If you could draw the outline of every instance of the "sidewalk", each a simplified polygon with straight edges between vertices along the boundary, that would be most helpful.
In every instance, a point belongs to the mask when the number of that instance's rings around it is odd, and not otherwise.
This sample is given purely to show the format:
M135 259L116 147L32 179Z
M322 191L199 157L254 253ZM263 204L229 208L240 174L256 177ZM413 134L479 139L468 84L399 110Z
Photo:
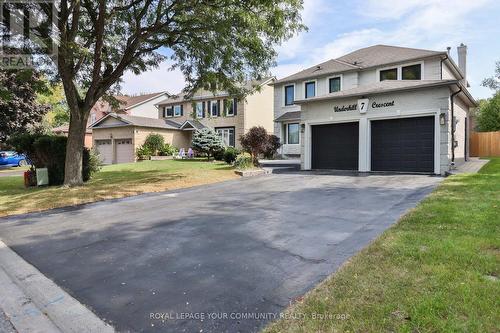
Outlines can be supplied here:
M0 292L0 332L34 333L57 332L94 332L113 333L114 329L58 286L0 241Z

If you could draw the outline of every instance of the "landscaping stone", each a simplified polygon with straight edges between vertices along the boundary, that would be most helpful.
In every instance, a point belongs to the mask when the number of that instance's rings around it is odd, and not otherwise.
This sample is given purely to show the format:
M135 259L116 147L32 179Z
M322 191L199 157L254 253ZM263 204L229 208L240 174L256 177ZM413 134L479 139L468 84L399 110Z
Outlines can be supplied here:
M235 170L235 173L243 177L247 177L258 176L273 173L269 170L263 169L249 169L247 170Z

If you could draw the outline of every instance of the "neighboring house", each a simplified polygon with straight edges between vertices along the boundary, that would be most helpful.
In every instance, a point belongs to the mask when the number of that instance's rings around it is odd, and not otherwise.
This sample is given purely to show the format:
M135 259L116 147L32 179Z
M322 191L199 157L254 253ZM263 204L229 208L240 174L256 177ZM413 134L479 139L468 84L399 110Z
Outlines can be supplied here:
M273 98L274 94L272 84L274 78L267 78L262 80L249 82L247 84L250 89L254 89L253 93L248 95L244 100L238 100L232 97L226 92L213 93L208 91L199 91L189 98L184 95L175 96L158 103L159 118L164 119L170 119L180 123L188 121L196 120L202 125L213 129L220 134L225 145L241 148L239 137L245 133L252 127L257 126L263 126L269 133L273 133Z
M85 137L85 146L89 148L93 146L92 132L91 125L105 116L111 113L125 114L127 115L144 117L157 118L158 111L155 106L156 103L163 100L169 96L167 92L157 92L159 93L145 94L133 96L123 95L117 95L113 96L119 101L119 106L114 108L107 102L101 99L92 107L87 123L88 126ZM68 135L69 126L67 123L52 129L52 132L59 135Z
M394 171L444 174L456 163L462 162L468 157L469 111L478 104L467 90L466 71L466 46L462 44L458 49L458 66L450 57L448 52L436 51L381 45L372 46L355 51L339 58L330 60L274 82L275 134L279 136L284 144L280 150L284 157L300 157L302 169L332 169L368 171Z
M146 137L151 133L157 133L162 135L165 139L165 141L179 148L186 148L190 146L190 139L193 128L191 124L186 123L182 124L170 120L131 116L124 114L120 114L110 113L92 125L92 133L94 144L98 151L103 164L113 164L134 162L136 159L135 152L145 141Z
M119 104L117 107L113 107L107 102L101 99L95 104L91 110L89 120L89 125L94 123L106 115L110 113L125 114L133 116L157 118L157 111L155 104L162 100L169 97L168 92L159 92L157 93L145 94L133 96L125 95L115 95L114 98L118 100Z
M164 136L166 142L178 148L188 149L191 145L193 131L207 127L215 129L221 136L227 146L240 146L238 138L253 126L262 126L272 133L273 127L273 87L268 84L274 80L268 79L248 84L257 89L243 100L237 101L224 92L217 93L201 92L196 93L189 100L183 95L160 100L153 107L156 113L156 119L117 113L110 113L92 125L93 137L94 144L99 152L104 164L126 163L136 161L136 149L141 146L149 133L158 133Z
M63 125L53 128L52 131L54 134L68 136L69 129L69 125L67 124L63 124ZM92 148L93 143L92 138L92 130L88 127L86 130L84 142L84 146L88 148Z

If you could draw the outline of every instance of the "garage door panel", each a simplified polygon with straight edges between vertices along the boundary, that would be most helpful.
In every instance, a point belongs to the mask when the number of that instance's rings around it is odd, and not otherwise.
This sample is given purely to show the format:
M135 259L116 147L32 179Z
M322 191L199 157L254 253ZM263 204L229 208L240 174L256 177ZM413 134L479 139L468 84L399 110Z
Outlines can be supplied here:
M112 145L110 138L106 140L96 140L95 142L95 146L99 154L99 156L101 163L106 165L108 164L112 164L113 160L113 156Z
M359 133L359 126L358 122L353 122L349 123L318 125L312 126L312 169L318 169L356 170L358 170Z
M132 143L132 139L116 139L115 141L116 153L116 163L127 163L134 162L134 151Z
M414 118L407 118L371 121L371 162L373 171L393 171L416 172L434 172L434 117L418 117Z

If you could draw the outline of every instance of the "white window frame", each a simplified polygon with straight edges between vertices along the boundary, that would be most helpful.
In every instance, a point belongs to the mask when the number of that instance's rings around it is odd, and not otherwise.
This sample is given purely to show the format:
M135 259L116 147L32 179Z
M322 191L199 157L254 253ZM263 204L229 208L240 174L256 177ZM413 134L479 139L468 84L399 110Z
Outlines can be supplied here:
M196 102L195 109L196 107L196 117L199 118L203 118L203 102L199 101L200 102ZM198 108L199 106L199 110Z
M220 136L223 143L226 147L235 147L231 145L230 138L230 132L233 131L233 135L235 143L236 143L236 141L235 132L236 132L234 127L229 127L225 128L217 128L216 131ZM224 138L227 133L226 139L227 137L227 143Z
M237 102L236 98L232 98L230 99L226 99L227 101L231 101L232 104L231 105L232 107L227 109L226 116L234 116L235 105Z
M174 117L174 106L172 105L168 106L163 107L166 109L164 109L165 111L165 118L170 118ZM172 115L168 115L168 113L167 109L170 109L168 108L172 108Z
M282 104L283 107L292 107L295 105L294 103L289 105L286 104L286 87L291 86L293 86L293 99L295 103L296 88L296 84L294 83L293 83L284 84L284 85L282 89L283 93Z
M308 80L303 82L303 95L304 99L308 99L306 96L306 85L309 83L314 83L315 92L314 96L310 97L309 98L313 98L319 95L316 93L318 93L317 88L318 90L317 80L315 79L313 80Z
M330 76L326 78L326 88L327 94L332 93L331 91L330 93L330 79L339 78L340 78L340 90L338 91L342 91L343 89L343 75L341 74L338 75Z
M181 105L174 105L173 108L173 116L176 117L180 117L182 114L182 109ZM179 114L177 114L176 109L178 106Z
M218 100L212 100L210 104L210 116L213 117L218 117ZM216 111L215 116L213 113L214 105L216 109Z
M425 80L424 73L425 73L424 66L424 61L416 61L418 62L402 63L404 64L395 65L379 68L377 68L376 73L376 78L377 82L381 82L380 79L380 72L386 70L393 69L397 68L397 80L402 80L402 67L404 67L421 64L421 79L419 80Z
M288 123L284 123L285 127L285 138L284 142L288 145L299 145L301 140L300 137L301 136L300 133L301 129L300 128L300 122L286 122ZM298 142L296 143L288 143L289 125L296 124L298 125Z

